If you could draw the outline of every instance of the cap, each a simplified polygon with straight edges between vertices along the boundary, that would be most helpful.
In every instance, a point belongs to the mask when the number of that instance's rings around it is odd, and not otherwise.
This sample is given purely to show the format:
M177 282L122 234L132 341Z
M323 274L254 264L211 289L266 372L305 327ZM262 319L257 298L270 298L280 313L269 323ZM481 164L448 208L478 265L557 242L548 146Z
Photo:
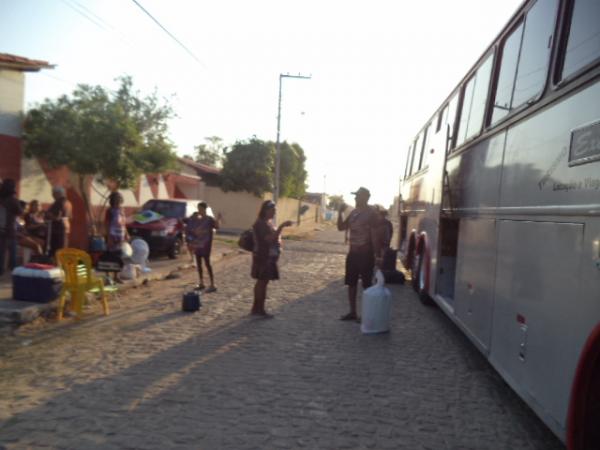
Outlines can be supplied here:
M52 188L52 193L55 193L64 196L66 195L66 191L64 187L60 186L57 185Z
M366 188L361 186L361 187L358 188L357 191L353 192L351 192L352 195L365 194L369 196L370 196L370 191Z

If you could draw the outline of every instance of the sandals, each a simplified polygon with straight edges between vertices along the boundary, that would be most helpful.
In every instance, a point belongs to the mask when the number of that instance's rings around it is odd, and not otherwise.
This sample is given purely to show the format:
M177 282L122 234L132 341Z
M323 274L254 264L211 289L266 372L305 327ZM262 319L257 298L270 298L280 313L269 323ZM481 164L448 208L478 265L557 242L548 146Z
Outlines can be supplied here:
M250 316L255 317L267 319L271 319L274 318L274 315L266 312L252 312L251 311Z
M345 321L355 321L359 323L360 323L360 317L355 313L350 312L340 317L340 320Z

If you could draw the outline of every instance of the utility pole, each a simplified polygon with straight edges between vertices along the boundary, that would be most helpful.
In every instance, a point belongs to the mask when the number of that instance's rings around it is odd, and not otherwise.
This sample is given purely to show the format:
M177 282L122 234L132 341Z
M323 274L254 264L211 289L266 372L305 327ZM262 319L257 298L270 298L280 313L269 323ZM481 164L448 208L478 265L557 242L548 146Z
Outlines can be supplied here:
M274 187L274 202L277 203L280 195L280 134L281 114L282 92L282 82L284 78L311 79L310 75L307 76L299 74L297 75L292 75L288 74L279 74L279 86L278 105L277 126L276 149L275 174Z

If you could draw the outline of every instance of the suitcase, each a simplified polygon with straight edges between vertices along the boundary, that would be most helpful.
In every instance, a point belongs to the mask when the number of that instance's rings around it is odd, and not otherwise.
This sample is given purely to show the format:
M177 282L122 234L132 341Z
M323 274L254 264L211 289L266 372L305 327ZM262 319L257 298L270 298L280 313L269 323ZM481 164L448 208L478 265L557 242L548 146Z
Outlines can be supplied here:
M187 312L195 312L199 310L201 306L200 295L199 291L190 291L183 294L182 303L182 311Z
M122 269L124 264L121 256L121 252L106 251L100 255L96 263L96 270L104 272L120 272Z
M391 271L383 271L385 282L387 284L404 284L405 281L405 277L403 273L397 270L393 270Z
M13 299L23 301L42 303L47 303L53 301L59 296L63 283L63 273L61 269L55 267L47 269L35 269L22 266L14 269L12 273L13 287Z
M382 269L384 271L396 271L397 254L397 250L390 248L385 249L383 254Z

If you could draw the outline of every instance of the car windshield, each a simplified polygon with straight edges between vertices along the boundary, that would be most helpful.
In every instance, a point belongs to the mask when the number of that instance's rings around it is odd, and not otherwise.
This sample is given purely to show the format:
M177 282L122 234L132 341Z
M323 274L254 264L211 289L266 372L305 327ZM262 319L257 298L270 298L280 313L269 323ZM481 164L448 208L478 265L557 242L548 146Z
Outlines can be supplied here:
M171 218L181 218L185 217L186 211L186 207L185 203L180 202L160 201L156 200L152 200L147 202L143 206L142 210L150 210L161 214L166 217Z

